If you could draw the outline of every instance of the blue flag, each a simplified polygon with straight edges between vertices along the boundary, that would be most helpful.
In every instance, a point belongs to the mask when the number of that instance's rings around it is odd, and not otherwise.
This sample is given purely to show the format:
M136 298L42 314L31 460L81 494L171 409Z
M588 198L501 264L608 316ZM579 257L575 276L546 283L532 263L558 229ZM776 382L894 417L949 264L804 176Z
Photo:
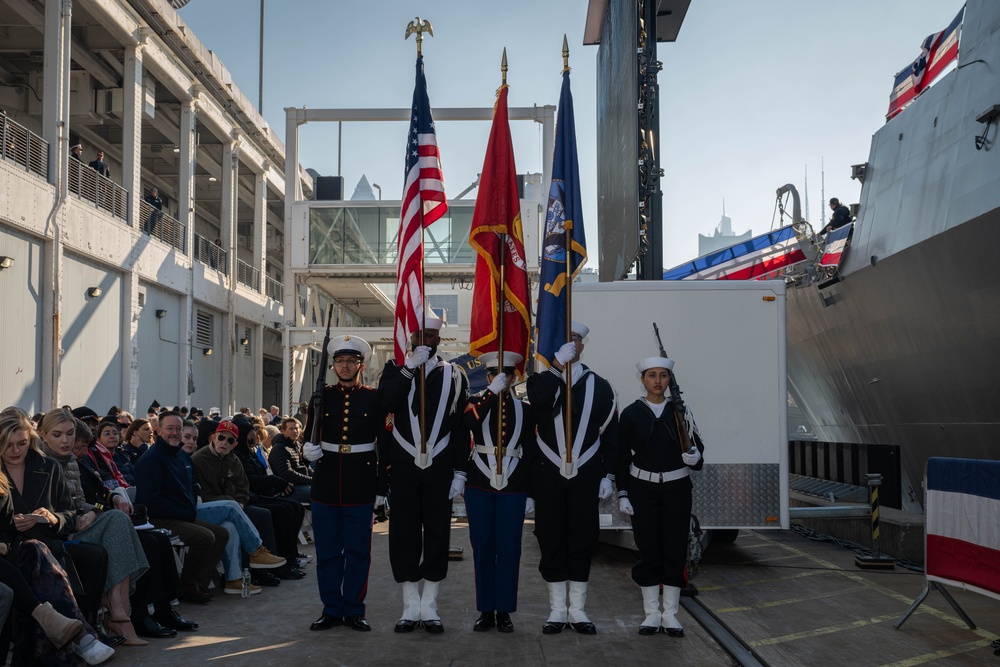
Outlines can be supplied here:
M539 293L536 324L536 358L548 367L554 359L555 353L564 343L568 342L567 283L574 280L587 259L585 235L583 223L574 117L568 68L564 73L558 111L551 182L541 260ZM569 255L567 259L567 231L571 237Z

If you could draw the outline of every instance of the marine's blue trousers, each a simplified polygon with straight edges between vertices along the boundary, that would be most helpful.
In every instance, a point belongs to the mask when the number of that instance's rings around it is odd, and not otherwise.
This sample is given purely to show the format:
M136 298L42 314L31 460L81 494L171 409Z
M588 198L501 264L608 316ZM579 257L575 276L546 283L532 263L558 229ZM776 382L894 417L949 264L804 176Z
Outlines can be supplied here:
M374 504L344 506L328 505L313 501L311 505L312 511L312 525L317 558L317 581L321 599L324 605L323 614L340 618L349 615L365 615L364 601L367 591L371 557L371 547Z

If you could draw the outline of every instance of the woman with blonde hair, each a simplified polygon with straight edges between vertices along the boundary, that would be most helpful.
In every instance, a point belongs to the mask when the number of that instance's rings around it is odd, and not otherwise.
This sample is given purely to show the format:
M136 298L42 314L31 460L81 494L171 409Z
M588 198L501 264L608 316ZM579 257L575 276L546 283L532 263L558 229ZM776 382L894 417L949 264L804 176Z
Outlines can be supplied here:
M54 510L71 509L75 513L72 530L74 539L104 547L108 554L108 571L104 591L106 603L111 613L111 619L106 624L109 630L126 637L126 645L142 646L149 643L137 636L130 619L129 598L134 581L150 568L136 532L126 511L131 512L132 505L124 491L107 494L107 504L88 503L84 496L78 464L73 454L78 428L83 425L68 411L57 409L46 414L39 427L43 451L58 463L62 470L68 497L50 498Z
M54 513L42 506L24 512L36 495L23 496L33 486L25 481L46 459L38 448L38 437L28 418L18 411L5 410L0 416L0 460L4 474L0 476L0 551L19 566L11 571L6 560L0 566L0 579L15 591L15 608L36 621L51 644L47 644L30 623L21 623L12 664L72 663L74 651L89 664L99 664L114 655L114 650L98 641L93 628L86 624L65 569L50 549L50 543L62 559L68 556L59 537L65 528L66 515ZM53 488L64 488L58 467L53 465ZM69 643L76 636L76 643Z

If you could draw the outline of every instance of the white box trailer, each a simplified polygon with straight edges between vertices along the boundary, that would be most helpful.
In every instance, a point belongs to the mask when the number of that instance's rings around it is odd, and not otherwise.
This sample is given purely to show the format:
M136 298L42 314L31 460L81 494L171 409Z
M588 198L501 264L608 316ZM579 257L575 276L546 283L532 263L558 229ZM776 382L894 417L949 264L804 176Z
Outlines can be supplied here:
M635 364L640 358L659 355L653 324L657 324L665 351L676 362L675 373L683 398L694 414L705 445L705 466L692 474L695 513L703 528L724 530L734 540L737 529L789 528L785 308L785 284L781 281L631 281L574 285L572 295L573 318L591 327L581 361L611 382L617 392L619 411L644 394ZM631 546L630 523L619 513L615 497L602 503L602 540Z

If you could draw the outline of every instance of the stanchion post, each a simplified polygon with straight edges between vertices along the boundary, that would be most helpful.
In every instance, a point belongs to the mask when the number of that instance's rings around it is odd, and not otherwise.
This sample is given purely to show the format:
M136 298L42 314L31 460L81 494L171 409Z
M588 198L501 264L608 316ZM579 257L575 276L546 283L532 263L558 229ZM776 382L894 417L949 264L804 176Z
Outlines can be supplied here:
M881 555L880 546L879 507L878 490L882 480L882 475L877 473L866 473L867 483L870 490L870 515L872 542L872 555L867 557L857 556L854 561L858 567L865 569L894 569L894 559Z

